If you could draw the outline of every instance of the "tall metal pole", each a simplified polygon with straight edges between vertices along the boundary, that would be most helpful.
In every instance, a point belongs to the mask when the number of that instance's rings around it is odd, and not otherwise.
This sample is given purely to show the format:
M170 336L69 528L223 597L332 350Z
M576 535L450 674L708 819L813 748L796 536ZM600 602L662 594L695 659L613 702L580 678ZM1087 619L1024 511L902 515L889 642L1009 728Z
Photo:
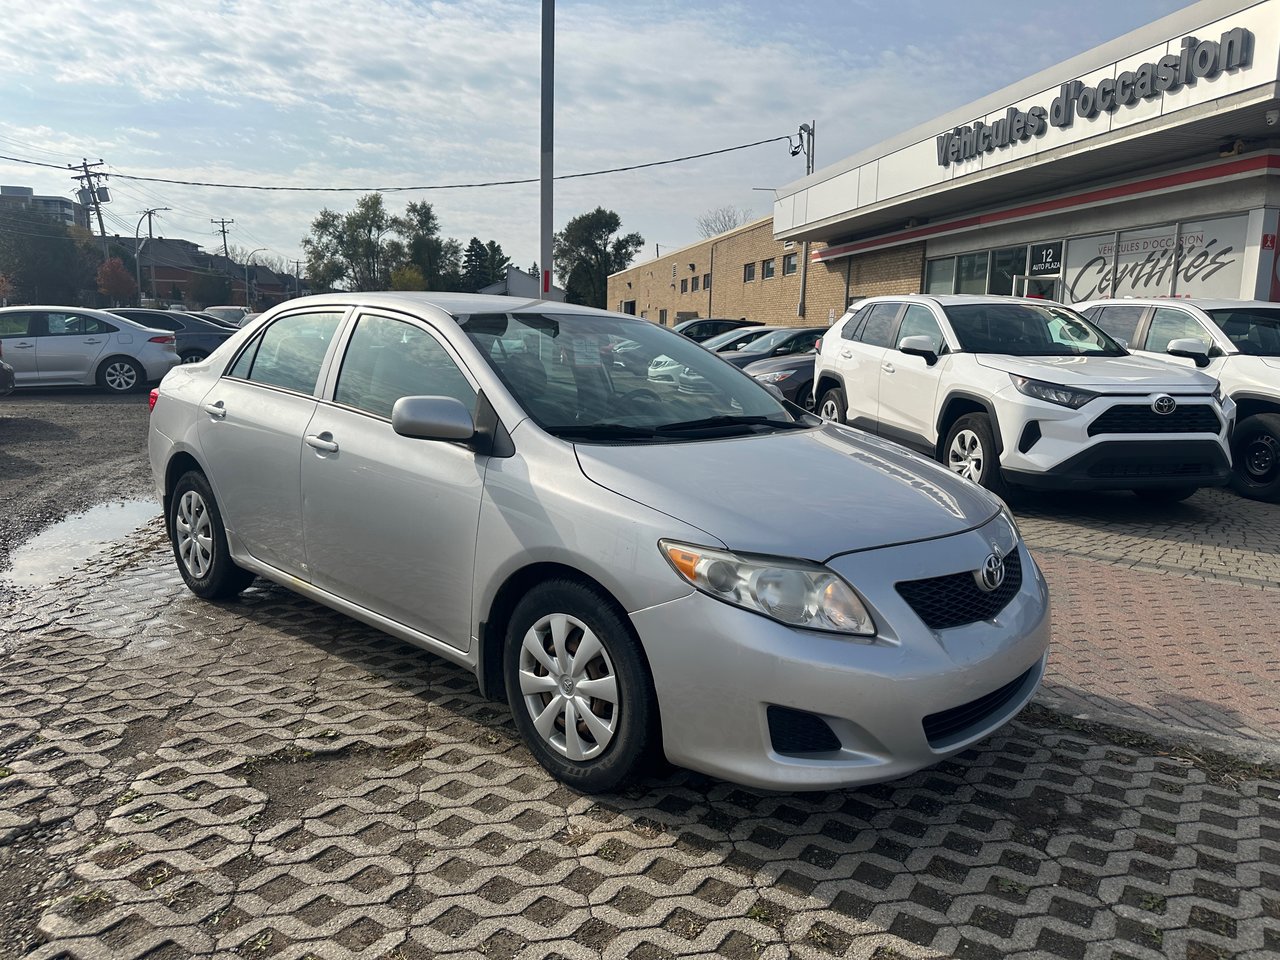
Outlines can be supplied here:
M135 258L136 276L139 298L139 304L141 305L142 296L140 254L140 241L139 236L142 219L146 218L148 225L148 241L152 240L152 215L159 211L172 209L167 207L159 208L149 208L141 212L135 231ZM155 267L153 255L151 265L151 283L153 298L155 294Z
M814 134L816 126L816 121L800 124L799 134L806 158L806 177L814 173ZM802 318L806 316L807 277L809 258L809 241L805 240L802 244L802 248L800 272L800 293L798 303L797 316Z
M553 263L553 144L554 86L554 39L555 7L554 0L542 0L541 95L541 152L540 175L540 261L542 265L542 294L545 299L550 294Z
M268 248L256 248L248 254L244 268L245 281L245 305L247 310L251 311L252 307L250 301L250 284L249 271L253 256L257 253L267 249Z

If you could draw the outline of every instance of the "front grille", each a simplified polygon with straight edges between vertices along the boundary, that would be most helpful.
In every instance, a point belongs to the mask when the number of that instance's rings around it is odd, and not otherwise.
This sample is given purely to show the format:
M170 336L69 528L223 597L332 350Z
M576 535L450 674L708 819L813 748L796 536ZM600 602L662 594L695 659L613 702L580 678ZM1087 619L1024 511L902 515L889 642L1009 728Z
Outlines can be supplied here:
M1088 469L1089 477L1101 479L1136 479L1187 478L1191 479L1213 475L1215 469L1213 464L1205 461L1183 462L1154 462L1139 460L1116 459L1102 459Z
M1221 422L1210 405L1202 403L1179 405L1172 413L1164 415L1156 413L1148 404L1126 404L1112 407L1097 417L1088 427L1088 435L1117 434L1217 433L1221 430Z
M951 628L992 618L1010 602L1020 589L1022 582L1022 572L1019 554L1016 547L1004 556L1005 580L996 590L986 592L981 589L972 571L937 577L897 583L896 589L926 625L935 630Z
M798 755L836 751L841 748L841 743L824 720L813 714L771 704L766 710L771 740L775 752L784 755Z
M1034 668L1034 666L1017 678L994 691L965 704L923 717L923 725L925 734L931 746L937 748L961 732L978 726L1006 706L1017 694Z

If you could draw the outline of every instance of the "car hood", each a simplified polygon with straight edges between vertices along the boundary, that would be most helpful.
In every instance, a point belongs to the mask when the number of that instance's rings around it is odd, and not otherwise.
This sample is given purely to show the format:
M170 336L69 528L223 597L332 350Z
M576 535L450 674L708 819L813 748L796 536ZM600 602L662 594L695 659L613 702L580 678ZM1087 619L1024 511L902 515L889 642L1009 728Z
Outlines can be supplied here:
M1024 357L990 354L974 355L979 365L1016 375L1072 387L1087 387L1105 392L1109 389L1116 392L1155 391L1174 393L1211 393L1217 384L1213 378L1194 369L1169 362L1135 355L1116 357Z
M981 488L896 445L839 425L825 424L818 428L716 440L664 444L576 445L578 460L585 475L597 484L703 530L732 550L823 561L842 553L951 535L987 523L999 510L998 502Z
M789 369L813 371L817 354L809 353L774 358L758 359L744 368L745 372L755 376Z

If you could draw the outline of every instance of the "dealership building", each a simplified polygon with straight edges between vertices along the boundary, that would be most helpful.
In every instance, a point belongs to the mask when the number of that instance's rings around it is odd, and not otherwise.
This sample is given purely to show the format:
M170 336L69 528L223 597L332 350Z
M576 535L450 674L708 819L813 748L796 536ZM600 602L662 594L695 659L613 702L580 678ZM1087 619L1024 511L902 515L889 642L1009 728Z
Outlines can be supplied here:
M914 292L1029 295L1073 302L1103 296L1221 297L1280 300L1280 272L1276 241L1280 217L1280 0L1204 0L777 190L773 216L632 267L609 278L609 307L668 323L691 316L745 316L770 323L819 324L834 319L849 302L865 296Z

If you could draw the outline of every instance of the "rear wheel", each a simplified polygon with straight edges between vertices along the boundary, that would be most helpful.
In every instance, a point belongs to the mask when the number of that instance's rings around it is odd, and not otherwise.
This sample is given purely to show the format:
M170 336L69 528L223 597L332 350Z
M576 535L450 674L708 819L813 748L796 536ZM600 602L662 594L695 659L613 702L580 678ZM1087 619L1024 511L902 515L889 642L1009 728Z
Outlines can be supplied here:
M813 412L815 405L813 395L813 385L811 381L802 385L795 391L796 403L803 407L806 411Z
M224 527L219 510L206 477L201 472L193 470L183 475L176 484L170 502L168 525L175 559L185 583L192 592L205 599L218 599L233 596L248 587L255 575L236 565L230 556Z
M504 649L504 673L509 704L522 738L539 763L560 781L582 792L596 793L614 790L638 772L653 738L656 710L649 671L630 629L610 603L595 590L572 580L556 580L537 585L518 603L510 619Z
M847 404L843 390L839 388L830 388L822 396L818 405L818 412L822 419L843 424L847 422L846 416Z
M184 364L199 362L206 358L207 354L197 350L191 350L180 354L180 362Z
M1193 495L1198 488L1194 487L1172 487L1170 488L1156 488L1134 489L1132 493L1141 498L1149 501L1170 503L1184 501Z
M1264 413L1248 417L1238 424L1233 435L1233 465L1232 486L1238 493L1247 498L1274 502L1280 499L1280 414Z
M991 421L987 414L973 413L960 417L949 430L942 451L942 463L954 473L976 483L999 496L1007 496L1009 489L1000 470Z
M107 359L98 368L96 379L99 387L111 393L122 394L138 391L145 386L145 371L132 357L116 356Z

